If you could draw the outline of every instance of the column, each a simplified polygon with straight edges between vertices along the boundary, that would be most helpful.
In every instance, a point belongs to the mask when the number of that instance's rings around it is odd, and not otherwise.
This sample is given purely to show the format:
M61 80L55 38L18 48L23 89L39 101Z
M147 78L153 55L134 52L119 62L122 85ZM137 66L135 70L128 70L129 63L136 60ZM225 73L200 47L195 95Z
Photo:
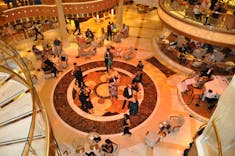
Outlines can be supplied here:
M217 104L217 107L209 121L206 128L205 129L202 134L202 138L200 142L201 142L202 146L205 150L209 151L208 149L209 147L217 151L217 141L212 123L213 119L215 122L215 124L218 130L219 138L221 143L222 151L223 153L227 153L230 151L234 151L235 149L235 143L234 139L235 133L234 135L235 123L234 125L235 118L234 114L235 110L235 103L234 105L235 98L234 94L235 86L235 76L233 76L233 78L230 83L229 85L221 96ZM217 154L213 155L212 153L211 156L217 156Z
M56 2L57 10L59 25L59 34L62 36L60 36L62 40L62 41L66 41L68 36L68 33L67 33L65 20L63 8L62 4L62 0L55 0Z
M116 17L116 23L118 28L122 28L121 27L123 23L123 6L124 0L119 0L119 1Z

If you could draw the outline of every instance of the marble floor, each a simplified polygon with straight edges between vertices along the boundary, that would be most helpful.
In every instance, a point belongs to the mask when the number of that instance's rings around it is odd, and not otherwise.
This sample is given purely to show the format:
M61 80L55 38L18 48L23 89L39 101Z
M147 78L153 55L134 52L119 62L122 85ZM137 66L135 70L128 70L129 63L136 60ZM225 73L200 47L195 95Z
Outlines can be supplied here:
M130 35L127 39L122 39L121 43L115 43L105 40L105 45L109 44L126 47L132 46L136 49L134 58L126 61L119 58L113 60L130 64L136 66L139 60L142 60L144 64L144 72L152 79L157 91L157 99L155 108L149 117L139 125L131 129L132 135L130 136L124 136L120 133L102 135L101 145L107 137L120 146L119 155L122 156L155 156L159 155L164 156L180 156L185 148L187 148L198 128L205 123L190 116L190 114L181 103L177 94L177 84L187 76L188 71L183 69L177 68L173 65L171 60L162 59L163 56L156 45L154 45L155 39L161 34L168 34L171 32L164 27L157 14L157 10L142 14L138 13L135 5L129 5L124 8L123 23L124 23L130 26ZM53 104L54 89L61 78L71 70L74 62L80 65L103 60L105 50L105 46L98 48L96 55L89 58L76 58L78 49L75 37L71 32L68 37L68 40L63 42L63 53L67 55L69 59L69 64L67 68L60 73L58 78L45 79L42 72L36 70L34 71L38 78L38 81L35 85L42 102L45 105L55 137L59 144L66 144L72 147L74 146L74 141L78 140L86 142L87 133L78 130L70 126L61 119L57 113ZM185 117L185 122L178 132L171 133L164 138L152 149L146 147L144 143L144 138L147 131L158 131L158 126L160 122L166 120L170 114L181 114ZM40 60L36 60L32 53L27 51L31 49L33 44L40 46L43 41L39 40L36 42L33 41L34 37L26 40L17 42L16 48L20 51L21 56L25 57L32 61L35 69L40 68ZM80 24L83 33L89 27L98 37L101 33L101 28L106 26L109 21L115 21L115 17L110 17L110 18L100 23L96 23L93 18ZM158 68L146 60L153 57L157 58L161 64L174 71L172 75L167 76ZM58 30L51 30L44 33L46 41L52 42L58 35ZM68 25L70 32L74 29L73 25Z

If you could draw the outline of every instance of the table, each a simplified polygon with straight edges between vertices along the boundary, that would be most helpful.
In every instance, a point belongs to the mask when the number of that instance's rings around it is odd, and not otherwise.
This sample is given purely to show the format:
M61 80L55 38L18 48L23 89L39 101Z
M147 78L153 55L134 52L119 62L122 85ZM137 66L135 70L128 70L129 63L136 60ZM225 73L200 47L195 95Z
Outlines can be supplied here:
M214 95L215 96L213 97L219 98L220 96L224 91L228 85L229 83L225 77L221 76L213 76L213 80L211 81L206 82L204 86L205 86L206 89L204 93L203 100L204 100L206 96L205 97L206 92L207 94L209 90L212 90L212 94L214 94ZM212 96L213 96L213 95L212 95L209 95L211 96L207 98L210 98Z

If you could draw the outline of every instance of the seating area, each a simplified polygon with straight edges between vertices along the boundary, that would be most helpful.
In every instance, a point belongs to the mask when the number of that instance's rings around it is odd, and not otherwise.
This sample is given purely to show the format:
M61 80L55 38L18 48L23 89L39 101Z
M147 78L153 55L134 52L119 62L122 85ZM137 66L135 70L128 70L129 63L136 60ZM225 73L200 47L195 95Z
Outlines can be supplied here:
M182 103L184 103L186 108L193 113L192 114L201 116L205 118L210 118L216 107L216 105L220 96L226 88L228 86L229 82L224 76L215 76L213 75L211 79L206 79L202 80L198 79L194 76L194 77L190 76L190 77L182 81L178 86L179 95ZM202 83L198 86L197 83ZM204 82L199 82L199 81L203 81Z
M169 58L182 65L188 68L190 68L197 72L200 72L201 70L206 68L210 66L214 66L215 67L214 74L219 75L233 75L235 72L235 56L231 55L235 49L231 49L226 47L221 47L209 44L204 43L185 37L184 36L172 33L167 37L163 35L159 37L159 41L158 43L160 48Z

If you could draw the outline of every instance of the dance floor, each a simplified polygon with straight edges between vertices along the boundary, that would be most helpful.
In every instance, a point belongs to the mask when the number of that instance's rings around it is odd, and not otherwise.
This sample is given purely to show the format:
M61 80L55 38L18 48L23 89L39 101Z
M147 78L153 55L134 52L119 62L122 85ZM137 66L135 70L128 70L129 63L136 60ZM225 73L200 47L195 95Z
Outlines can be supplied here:
M123 115L119 115L117 114L128 112L127 107L123 110L121 109L123 101L122 94L123 90L126 85L131 83L131 77L127 78L123 75L121 75L119 87L119 99L114 103L109 105L105 103L111 103L109 98L107 100L106 96L97 96L97 91L95 91L97 87L102 81L102 77L101 73L105 73L103 69L103 72L97 72L99 73L92 72L85 77L85 82L88 86L93 91L91 95L92 102L94 106L94 114L89 114L86 112L82 111L80 107L78 106L79 102L74 102L76 98L68 98L67 95L72 95L71 89L68 89L71 83L74 84L74 77L72 76L70 71L61 78L56 87L54 93L54 105L56 110L58 114L66 123L75 128L81 131L89 133L95 131L101 134L112 134L119 133L123 131L122 125L122 121ZM143 97L140 96L140 103L139 110L137 114L131 117L132 128L136 127L143 122L150 116L154 109L156 105L157 97L157 91L155 86L151 78L145 73L143 73L143 80L142 91ZM132 65L126 63L115 61L112 67L121 69L132 74L130 76L134 75L136 71L136 67ZM89 70L104 67L104 61L96 61L94 62L88 63L81 65L81 67L84 73ZM105 112L103 113L103 117L98 117L101 107L107 107ZM110 115L115 116L110 120L108 119ZM98 94L103 94L102 91L98 91ZM107 92L108 88L103 88L107 90L105 92ZM105 84L106 79L103 80ZM91 117L89 120L89 116ZM92 81L93 83L89 82ZM108 101L110 102L104 102Z

